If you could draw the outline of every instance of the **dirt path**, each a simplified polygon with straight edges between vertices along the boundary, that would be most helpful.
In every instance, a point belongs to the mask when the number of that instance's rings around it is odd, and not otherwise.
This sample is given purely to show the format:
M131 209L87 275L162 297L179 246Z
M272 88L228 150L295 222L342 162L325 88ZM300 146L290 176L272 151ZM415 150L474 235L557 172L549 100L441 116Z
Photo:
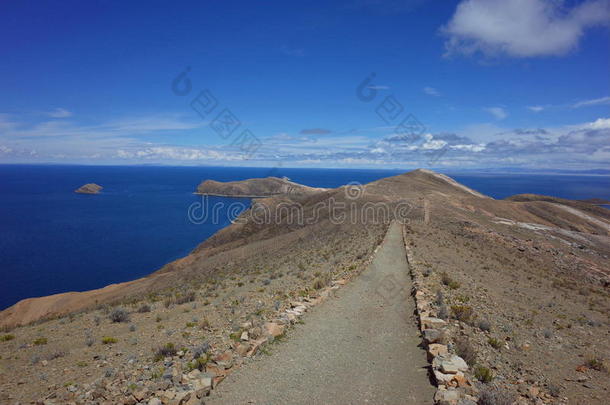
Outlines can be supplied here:
M232 374L214 391L206 404L393 404L410 404L419 405L432 404L434 390L427 378L425 352L418 347L420 340L413 313L415 304L409 294L411 283L408 273L400 225L392 224L383 244L372 263L359 277L339 290L336 298L332 298L312 310L304 318L305 324L294 327L286 342L271 345L271 354L260 356Z

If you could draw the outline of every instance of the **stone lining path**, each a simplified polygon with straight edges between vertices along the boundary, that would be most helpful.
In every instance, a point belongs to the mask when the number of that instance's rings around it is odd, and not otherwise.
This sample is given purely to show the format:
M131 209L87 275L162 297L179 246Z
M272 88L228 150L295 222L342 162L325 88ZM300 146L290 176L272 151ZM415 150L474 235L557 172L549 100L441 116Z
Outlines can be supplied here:
M337 291L337 298L328 300L303 317L305 324L291 329L287 341L271 345L271 354L259 356L228 377L206 400L206 404L398 404L424 405L433 403L435 389L428 380L425 351L418 347L421 341L414 316L414 303L409 294L411 285L400 225L395 223L390 226L385 240L368 268L358 277Z

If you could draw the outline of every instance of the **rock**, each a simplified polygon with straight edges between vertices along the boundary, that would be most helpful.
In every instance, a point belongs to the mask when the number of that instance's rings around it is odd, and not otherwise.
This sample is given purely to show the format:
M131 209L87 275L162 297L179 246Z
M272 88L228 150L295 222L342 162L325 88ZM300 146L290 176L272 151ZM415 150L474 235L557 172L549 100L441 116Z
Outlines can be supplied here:
M260 327L255 327L250 330L249 331L249 338L252 339L257 339L261 337L262 333L262 328Z
M213 377L207 376L194 381L192 385L195 392L197 398L201 398L205 396L209 395L212 388L213 381Z
M174 405L185 405L190 400L192 396L195 396L193 392L189 391L178 391L175 396L173 400L169 402L169 404Z
M460 371L467 371L468 367L467 363L460 357L456 355L449 356L451 357L441 356L435 357L432 364L434 369L438 369L447 374L456 374Z
M266 334L275 338L283 334L284 332L284 327L273 322L268 322L264 324L264 330Z
M438 318L428 317L422 317L421 320L422 327L425 329L436 329L442 327L446 325L446 321L443 320Z
M162 405L162 403L160 399L156 398L152 398L148 401L148 405Z
M138 400L136 401L141 401L146 398L150 395L150 392L145 388L138 390L133 393L134 397Z
M248 357L250 357L257 353L258 350L263 344L267 342L267 339L265 338L261 338L263 339L258 339L255 341L253 343L251 347L251 348L246 355Z
M438 370L434 370L434 375L438 386L439 385L446 385L450 383L453 378L455 374L447 374L443 373Z
M472 386L468 379L463 373L459 372L458 373L454 375L453 381L457 384L458 387L462 387L463 388Z
M134 405L138 402L137 401L133 396L128 396L130 397L125 398L122 403L125 405Z
M425 341L430 344L430 343L434 343L438 342L441 338L442 336L442 332L436 329L425 329L423 332L423 336Z
M249 344L245 343L241 343L237 345L236 349L235 349L238 354L243 357L246 356L250 349L250 348Z
M460 397L460 392L454 389L438 389L435 394L434 399L436 403L441 404L456 404Z
M428 355L429 361L432 361L435 357L440 356L444 356L448 355L448 349L446 345L438 344L433 344L435 343L428 345Z
M218 355L213 358L214 362L220 367L226 369L231 368L233 364L233 353L228 350Z
M241 337L240 336L241 341L247 341L249 340L249 336L247 331L243 331L245 332L242 332Z
M86 194L99 194L99 192L104 188L99 185L94 183L88 183L75 190L75 193Z

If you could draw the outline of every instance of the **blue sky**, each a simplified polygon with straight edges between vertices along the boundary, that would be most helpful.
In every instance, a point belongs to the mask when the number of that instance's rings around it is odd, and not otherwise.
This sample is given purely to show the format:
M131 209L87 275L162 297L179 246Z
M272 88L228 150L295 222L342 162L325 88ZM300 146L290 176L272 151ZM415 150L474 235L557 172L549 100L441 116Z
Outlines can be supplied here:
M515 167L537 169L585 169L610 168L610 0L567 1L555 0L472 0L450 1L416 0L361 0L326 2L158 2L78 1L4 2L0 7L0 90L0 163L48 163L282 166L410 168L417 167L460 168ZM173 82L187 68L190 91L185 91L184 80ZM215 99L204 113L198 101ZM230 127L221 127L230 112Z

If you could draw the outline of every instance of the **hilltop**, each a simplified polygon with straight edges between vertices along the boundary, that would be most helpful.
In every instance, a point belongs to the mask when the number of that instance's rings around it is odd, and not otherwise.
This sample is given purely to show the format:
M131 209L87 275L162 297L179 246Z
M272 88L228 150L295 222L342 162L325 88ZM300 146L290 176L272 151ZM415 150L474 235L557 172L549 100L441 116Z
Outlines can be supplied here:
M152 393L166 383L157 373L175 372L177 381L204 341L208 364L202 368L220 381L258 350L255 342L265 336L269 322L288 328L287 312L324 298L330 291L358 277L381 242L392 219L404 222L405 237L413 257L410 265L425 274L418 286L430 296L428 314L446 319L451 347L478 367L489 371L494 385L519 395L523 403L575 403L602 404L608 389L607 362L610 357L609 325L610 243L610 219L606 210L588 203L532 195L495 200L433 171L417 170L363 185L316 190L303 186L307 193L292 193L284 181L269 180L264 188L253 188L254 181L234 182L240 196L247 192L269 192L263 198L254 198L251 208L184 257L143 278L93 291L68 293L25 300L0 313L0 324L6 327L37 321L7 332L15 338L0 343L0 367L12 373L0 376L0 394L24 401L37 400L52 393L65 401L96 389L115 402L134 398L129 384ZM166 342L185 349L161 363L153 361L154 353ZM65 373L47 374L41 360ZM130 323L112 321L123 310ZM117 339L115 343L102 344L105 338ZM238 338L247 331L250 341Z

